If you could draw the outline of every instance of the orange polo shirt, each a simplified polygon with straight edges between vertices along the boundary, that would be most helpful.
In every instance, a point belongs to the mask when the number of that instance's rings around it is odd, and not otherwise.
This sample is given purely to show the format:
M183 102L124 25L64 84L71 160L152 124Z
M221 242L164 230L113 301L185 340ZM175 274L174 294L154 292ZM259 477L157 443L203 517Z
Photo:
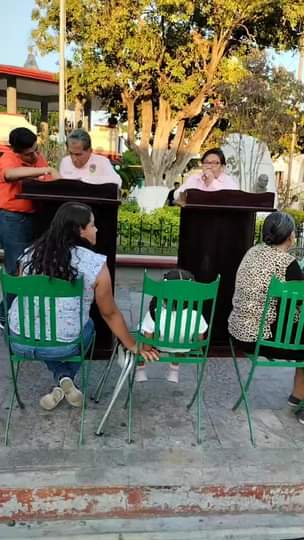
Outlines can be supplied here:
M0 209L17 212L33 213L35 210L32 200L20 199L16 199L16 195L21 194L22 181L7 182L5 178L5 172L7 169L11 169L19 167L47 167L48 163L42 154L38 154L37 162L33 165L29 165L28 163L24 163L20 155L9 149L0 157Z

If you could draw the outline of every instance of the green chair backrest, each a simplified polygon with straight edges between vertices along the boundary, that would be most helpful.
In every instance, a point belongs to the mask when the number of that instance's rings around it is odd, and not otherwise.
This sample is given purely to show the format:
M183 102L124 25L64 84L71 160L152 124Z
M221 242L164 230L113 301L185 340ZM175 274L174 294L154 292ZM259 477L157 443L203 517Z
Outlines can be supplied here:
M42 347L48 347L63 346L62 341L57 341L56 314L56 299L79 298L79 310L80 332L79 338L71 342L82 344L82 322L83 300L83 277L68 283L68 281L41 275L19 276L11 276L1 269L0 274L6 319L8 322L8 314L7 295L13 295L17 297L19 316L19 323L20 335L17 336L11 333L7 323L6 326L6 337L9 343L16 343Z
M144 275L143 289L140 312L140 320L138 342L149 344L157 348L185 349L195 351L203 347L207 355L209 347L216 302L220 279L219 275L214 282L206 284L188 280L167 280L155 281L148 277L146 271ZM143 336L141 325L145 314L144 309L146 296L155 298L155 330L153 339ZM199 329L202 312L208 310L209 316L207 321L208 325L208 329L204 335L203 340L199 339ZM161 336L160 328L161 316L165 317L164 324L164 332ZM175 319L174 330L172 327L172 318ZM180 332L182 327L185 332Z
M304 337L303 333L304 327L304 310L303 306L304 300L304 281L292 281L282 282L273 276L268 289L262 317L260 323L256 349L255 353L257 354L260 346L270 347L279 349L304 350ZM263 334L269 311L275 309L277 313L274 332L272 338L268 339L264 339Z

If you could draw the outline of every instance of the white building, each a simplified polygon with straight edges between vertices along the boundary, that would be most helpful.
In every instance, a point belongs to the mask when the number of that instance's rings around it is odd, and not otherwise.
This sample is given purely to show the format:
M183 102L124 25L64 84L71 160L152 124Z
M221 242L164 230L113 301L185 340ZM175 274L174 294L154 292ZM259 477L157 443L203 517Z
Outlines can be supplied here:
M291 183L290 190L292 195L297 195L299 196L304 195L304 154L299 154L294 156L292 164ZM288 170L289 156L281 156L273 162L274 166L277 187L280 192L286 184L288 176Z

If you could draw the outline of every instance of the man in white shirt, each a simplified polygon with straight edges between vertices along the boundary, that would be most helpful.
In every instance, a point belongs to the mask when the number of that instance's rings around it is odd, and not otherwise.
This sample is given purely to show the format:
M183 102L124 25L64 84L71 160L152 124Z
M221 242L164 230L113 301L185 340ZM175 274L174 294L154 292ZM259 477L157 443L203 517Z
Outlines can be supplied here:
M60 174L63 179L77 179L87 183L93 184L116 183L120 189L122 181L120 177L113 168L109 159L103 156L92 153L91 139L88 133L82 129L76 129L71 132L67 139L67 143L69 155L62 159L59 170Z

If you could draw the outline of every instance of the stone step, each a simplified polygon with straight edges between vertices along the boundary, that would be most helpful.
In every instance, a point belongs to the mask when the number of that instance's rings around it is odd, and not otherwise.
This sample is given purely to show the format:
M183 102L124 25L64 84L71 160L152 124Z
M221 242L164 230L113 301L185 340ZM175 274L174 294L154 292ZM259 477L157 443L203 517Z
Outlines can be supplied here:
M275 514L271 516L263 514L247 515L218 515L182 518L164 518L130 519L126 520L120 519L69 521L29 522L0 524L0 540L23 540L48 538L48 540L82 540L86 538L93 540L225 540L303 540L304 528L304 520L303 515L283 515Z

